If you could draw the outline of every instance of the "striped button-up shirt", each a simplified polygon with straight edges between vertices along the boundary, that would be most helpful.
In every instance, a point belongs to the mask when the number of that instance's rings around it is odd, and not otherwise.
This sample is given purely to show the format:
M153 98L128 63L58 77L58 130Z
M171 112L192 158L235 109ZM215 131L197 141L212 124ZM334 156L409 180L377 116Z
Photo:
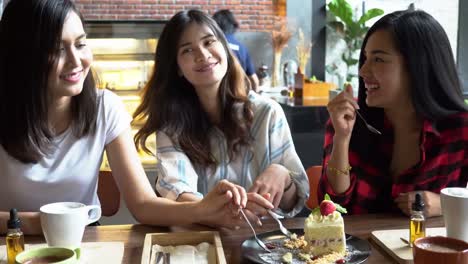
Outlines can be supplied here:
M272 100L251 92L249 98L253 105L254 117L250 133L254 137L252 150L242 147L241 154L230 160L228 154L226 140L223 133L215 127L209 132L211 151L217 162L217 166L213 169L194 165L176 143L163 131L157 131L157 153L158 159L156 189L161 196L174 200L183 193L192 193L201 197L209 192L220 180L225 179L247 189L251 187L255 179L259 175L271 164L280 164L295 173L293 179L297 189L298 201L293 210L289 212L278 211L283 215L292 216L300 212L309 194L308 180L304 169L294 147L288 124L281 106Z

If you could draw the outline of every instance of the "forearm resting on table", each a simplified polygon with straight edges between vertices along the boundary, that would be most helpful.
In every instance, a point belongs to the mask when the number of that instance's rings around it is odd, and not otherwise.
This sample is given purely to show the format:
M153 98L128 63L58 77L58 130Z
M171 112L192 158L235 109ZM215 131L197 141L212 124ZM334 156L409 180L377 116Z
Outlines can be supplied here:
M218 220L214 221L218 224L214 224L211 220L210 222L206 217L211 218L212 215L211 216L210 213L199 216L195 222L192 218L192 223L189 224L199 224L208 226L213 227L217 227L222 221L221 216ZM176 201L179 202L198 202L204 199L200 197L195 195L196 194L185 192L187 193L184 193L180 194Z
M136 220L143 224L161 226L184 225L195 223L199 222L203 217L203 212L202 212L198 202L194 202L184 201L185 202L174 201L160 197L155 197L155 199L151 199L136 207L134 210L130 209Z
M328 178L329 183L334 191L339 194L344 193L350 186L350 175L347 169L349 165L349 153L348 155L349 147L349 143L345 140L334 139L333 147L329 162L326 165L326 171ZM346 174L338 172L340 171L346 172Z
M40 216L39 212L19 212L19 214L18 215L21 221L21 228L22 232L26 235L35 235L42 234L42 231L40 221ZM0 211L0 234L4 235L7 231L7 222L10 216L9 213L10 212Z

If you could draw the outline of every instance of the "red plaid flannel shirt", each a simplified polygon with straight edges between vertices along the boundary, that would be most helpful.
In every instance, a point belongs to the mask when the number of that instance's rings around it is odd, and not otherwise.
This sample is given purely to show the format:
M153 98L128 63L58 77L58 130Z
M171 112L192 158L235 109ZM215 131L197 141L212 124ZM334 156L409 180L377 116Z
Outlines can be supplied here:
M334 130L330 120L327 123L324 146L323 170L318 189L318 197L319 201L323 200L324 194L328 193L333 201L338 203L347 208L349 214L358 214L388 212L398 212L399 210L393 201L401 193L419 190L425 190L440 194L441 189L452 186L467 187L468 177L468 112L455 114L438 121L436 130L430 121L424 120L420 148L421 158L419 163L403 172L394 180L389 172L393 142L393 129L389 121L385 120L381 137L377 142L362 146L362 148L377 148L372 160L364 160L358 149L349 149L349 161L352 168L350 172L351 181L349 189L341 194L335 193L329 184L325 168L330 158L333 142Z

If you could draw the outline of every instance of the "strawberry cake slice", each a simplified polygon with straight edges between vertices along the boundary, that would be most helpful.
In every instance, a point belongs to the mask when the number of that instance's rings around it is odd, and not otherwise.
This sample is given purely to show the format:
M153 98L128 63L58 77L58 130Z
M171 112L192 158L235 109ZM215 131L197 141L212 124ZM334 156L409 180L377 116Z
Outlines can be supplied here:
M320 256L332 253L337 253L343 257L346 253L346 244L344 228L344 222L341 213L346 213L346 209L332 202L327 193L319 207L315 208L305 221L304 226L304 237L307 242L307 247L306 252L314 256Z

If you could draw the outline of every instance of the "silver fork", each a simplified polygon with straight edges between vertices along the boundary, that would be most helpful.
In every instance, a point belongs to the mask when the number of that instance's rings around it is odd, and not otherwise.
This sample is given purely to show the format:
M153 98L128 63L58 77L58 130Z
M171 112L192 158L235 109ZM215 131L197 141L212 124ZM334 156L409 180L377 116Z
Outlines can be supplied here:
M243 211L243 209L240 209L240 211L244 219L247 223L252 231L254 235L254 238L257 243L261 248L270 253L272 253L271 252L263 242L263 241L258 238L254 229L250 222Z
M268 210L269 215L278 223L281 233L282 233L289 238L294 234L291 232L286 228L285 228L280 220L280 219L284 218L284 217L277 214L270 210Z
M365 124L369 131L370 131L376 134L381 135L382 133L378 130L369 124L367 122L360 113L357 109L355 110L357 114Z

